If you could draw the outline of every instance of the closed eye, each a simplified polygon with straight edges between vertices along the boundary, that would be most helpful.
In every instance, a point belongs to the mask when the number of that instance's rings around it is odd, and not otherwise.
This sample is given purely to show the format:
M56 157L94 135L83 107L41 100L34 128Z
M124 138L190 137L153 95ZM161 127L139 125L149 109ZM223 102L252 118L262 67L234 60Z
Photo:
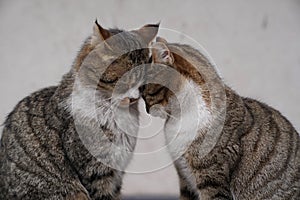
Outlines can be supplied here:
M115 83L117 80L117 78L113 79L104 79L100 78L100 82L104 83L109 84Z
M164 88L165 87L160 87L159 89L151 93L149 91L148 95L153 96L154 96L160 93Z

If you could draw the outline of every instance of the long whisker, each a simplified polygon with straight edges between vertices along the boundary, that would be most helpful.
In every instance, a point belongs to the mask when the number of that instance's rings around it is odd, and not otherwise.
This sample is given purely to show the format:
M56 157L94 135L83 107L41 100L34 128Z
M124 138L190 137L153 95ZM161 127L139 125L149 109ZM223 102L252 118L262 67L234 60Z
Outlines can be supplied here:
M160 112L162 112L169 117L173 119L177 120L179 119L175 117L164 110L161 109Z
M110 98L103 98L105 99L100 98L100 100L95 101L97 102L107 101L113 99L113 97L108 97Z
M170 114L166 112L165 112L167 115L168 116L171 118L176 119L174 120L178 120L179 119Z

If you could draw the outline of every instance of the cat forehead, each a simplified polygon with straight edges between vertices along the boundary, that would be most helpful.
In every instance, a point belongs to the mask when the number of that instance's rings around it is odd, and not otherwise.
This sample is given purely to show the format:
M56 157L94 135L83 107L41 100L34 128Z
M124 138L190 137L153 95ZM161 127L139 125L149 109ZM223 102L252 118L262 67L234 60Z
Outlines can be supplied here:
M106 40L107 44L115 45L111 47L114 48L115 47L120 48L126 50L133 50L137 49L146 48L147 46L147 45L142 39L139 35L134 32L130 31L124 31L114 35Z
M151 48L153 48L155 50L169 50L166 44L161 42L152 42L151 44Z
M92 55L100 60L105 61L111 61L115 59L129 59L128 55L130 55L134 54L136 56L140 58L140 54L147 54L147 52L143 50L148 49L147 47L146 49L142 43L131 35L129 34L123 34L119 35L116 35L108 39L104 42L97 45L92 51L93 52L89 57ZM134 57L130 56L130 59Z

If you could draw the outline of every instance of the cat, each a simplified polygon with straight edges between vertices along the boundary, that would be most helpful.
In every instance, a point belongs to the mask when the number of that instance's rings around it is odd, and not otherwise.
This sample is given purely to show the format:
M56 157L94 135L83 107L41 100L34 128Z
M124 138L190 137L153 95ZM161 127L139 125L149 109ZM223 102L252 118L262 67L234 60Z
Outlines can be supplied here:
M180 199L220 199L257 200L264 199L293 200L300 199L300 140L299 135L291 124L280 112L265 104L253 99L242 97L233 90L224 84L209 59L193 47L183 44L169 43L164 39L157 36L157 42L152 45L152 65L148 72L153 83L149 83L141 88L143 98L145 102L147 112L155 116L159 116L166 119L164 129L166 141L179 177L180 191ZM221 127L219 136L215 138L215 144L205 153L205 138L211 129L213 134L216 127ZM179 72L181 76L169 75L163 70L166 66ZM163 80L165 85L159 84L157 79ZM172 91L167 87L173 87ZM212 101L216 102L214 107ZM192 137L194 131L197 133ZM174 136L177 130L178 135ZM181 122L179 113L182 117ZM224 118L222 123L222 114Z
M125 73L137 66L149 62L149 51L147 47L156 35L160 24L148 24L137 30L127 31L116 29L106 29L102 27L95 21L92 35L86 39L77 56L70 71L64 75L59 85L42 89L21 100L7 117L4 126L0 147L0 200L13 199L83 200L94 199L120 199L120 192L122 183L123 171L129 162L136 143L135 136L138 130L138 121L137 100L140 96L139 89L139 79L142 74L141 70L137 70L124 78ZM119 83L118 91L114 92L115 88Z

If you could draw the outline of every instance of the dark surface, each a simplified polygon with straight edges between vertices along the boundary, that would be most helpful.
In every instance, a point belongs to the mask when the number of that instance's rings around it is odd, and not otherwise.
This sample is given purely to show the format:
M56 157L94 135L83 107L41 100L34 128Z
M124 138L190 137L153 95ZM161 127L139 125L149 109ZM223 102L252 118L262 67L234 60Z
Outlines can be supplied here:
M128 197L124 197L121 199L126 200L178 200L178 197L174 196L126 196Z

